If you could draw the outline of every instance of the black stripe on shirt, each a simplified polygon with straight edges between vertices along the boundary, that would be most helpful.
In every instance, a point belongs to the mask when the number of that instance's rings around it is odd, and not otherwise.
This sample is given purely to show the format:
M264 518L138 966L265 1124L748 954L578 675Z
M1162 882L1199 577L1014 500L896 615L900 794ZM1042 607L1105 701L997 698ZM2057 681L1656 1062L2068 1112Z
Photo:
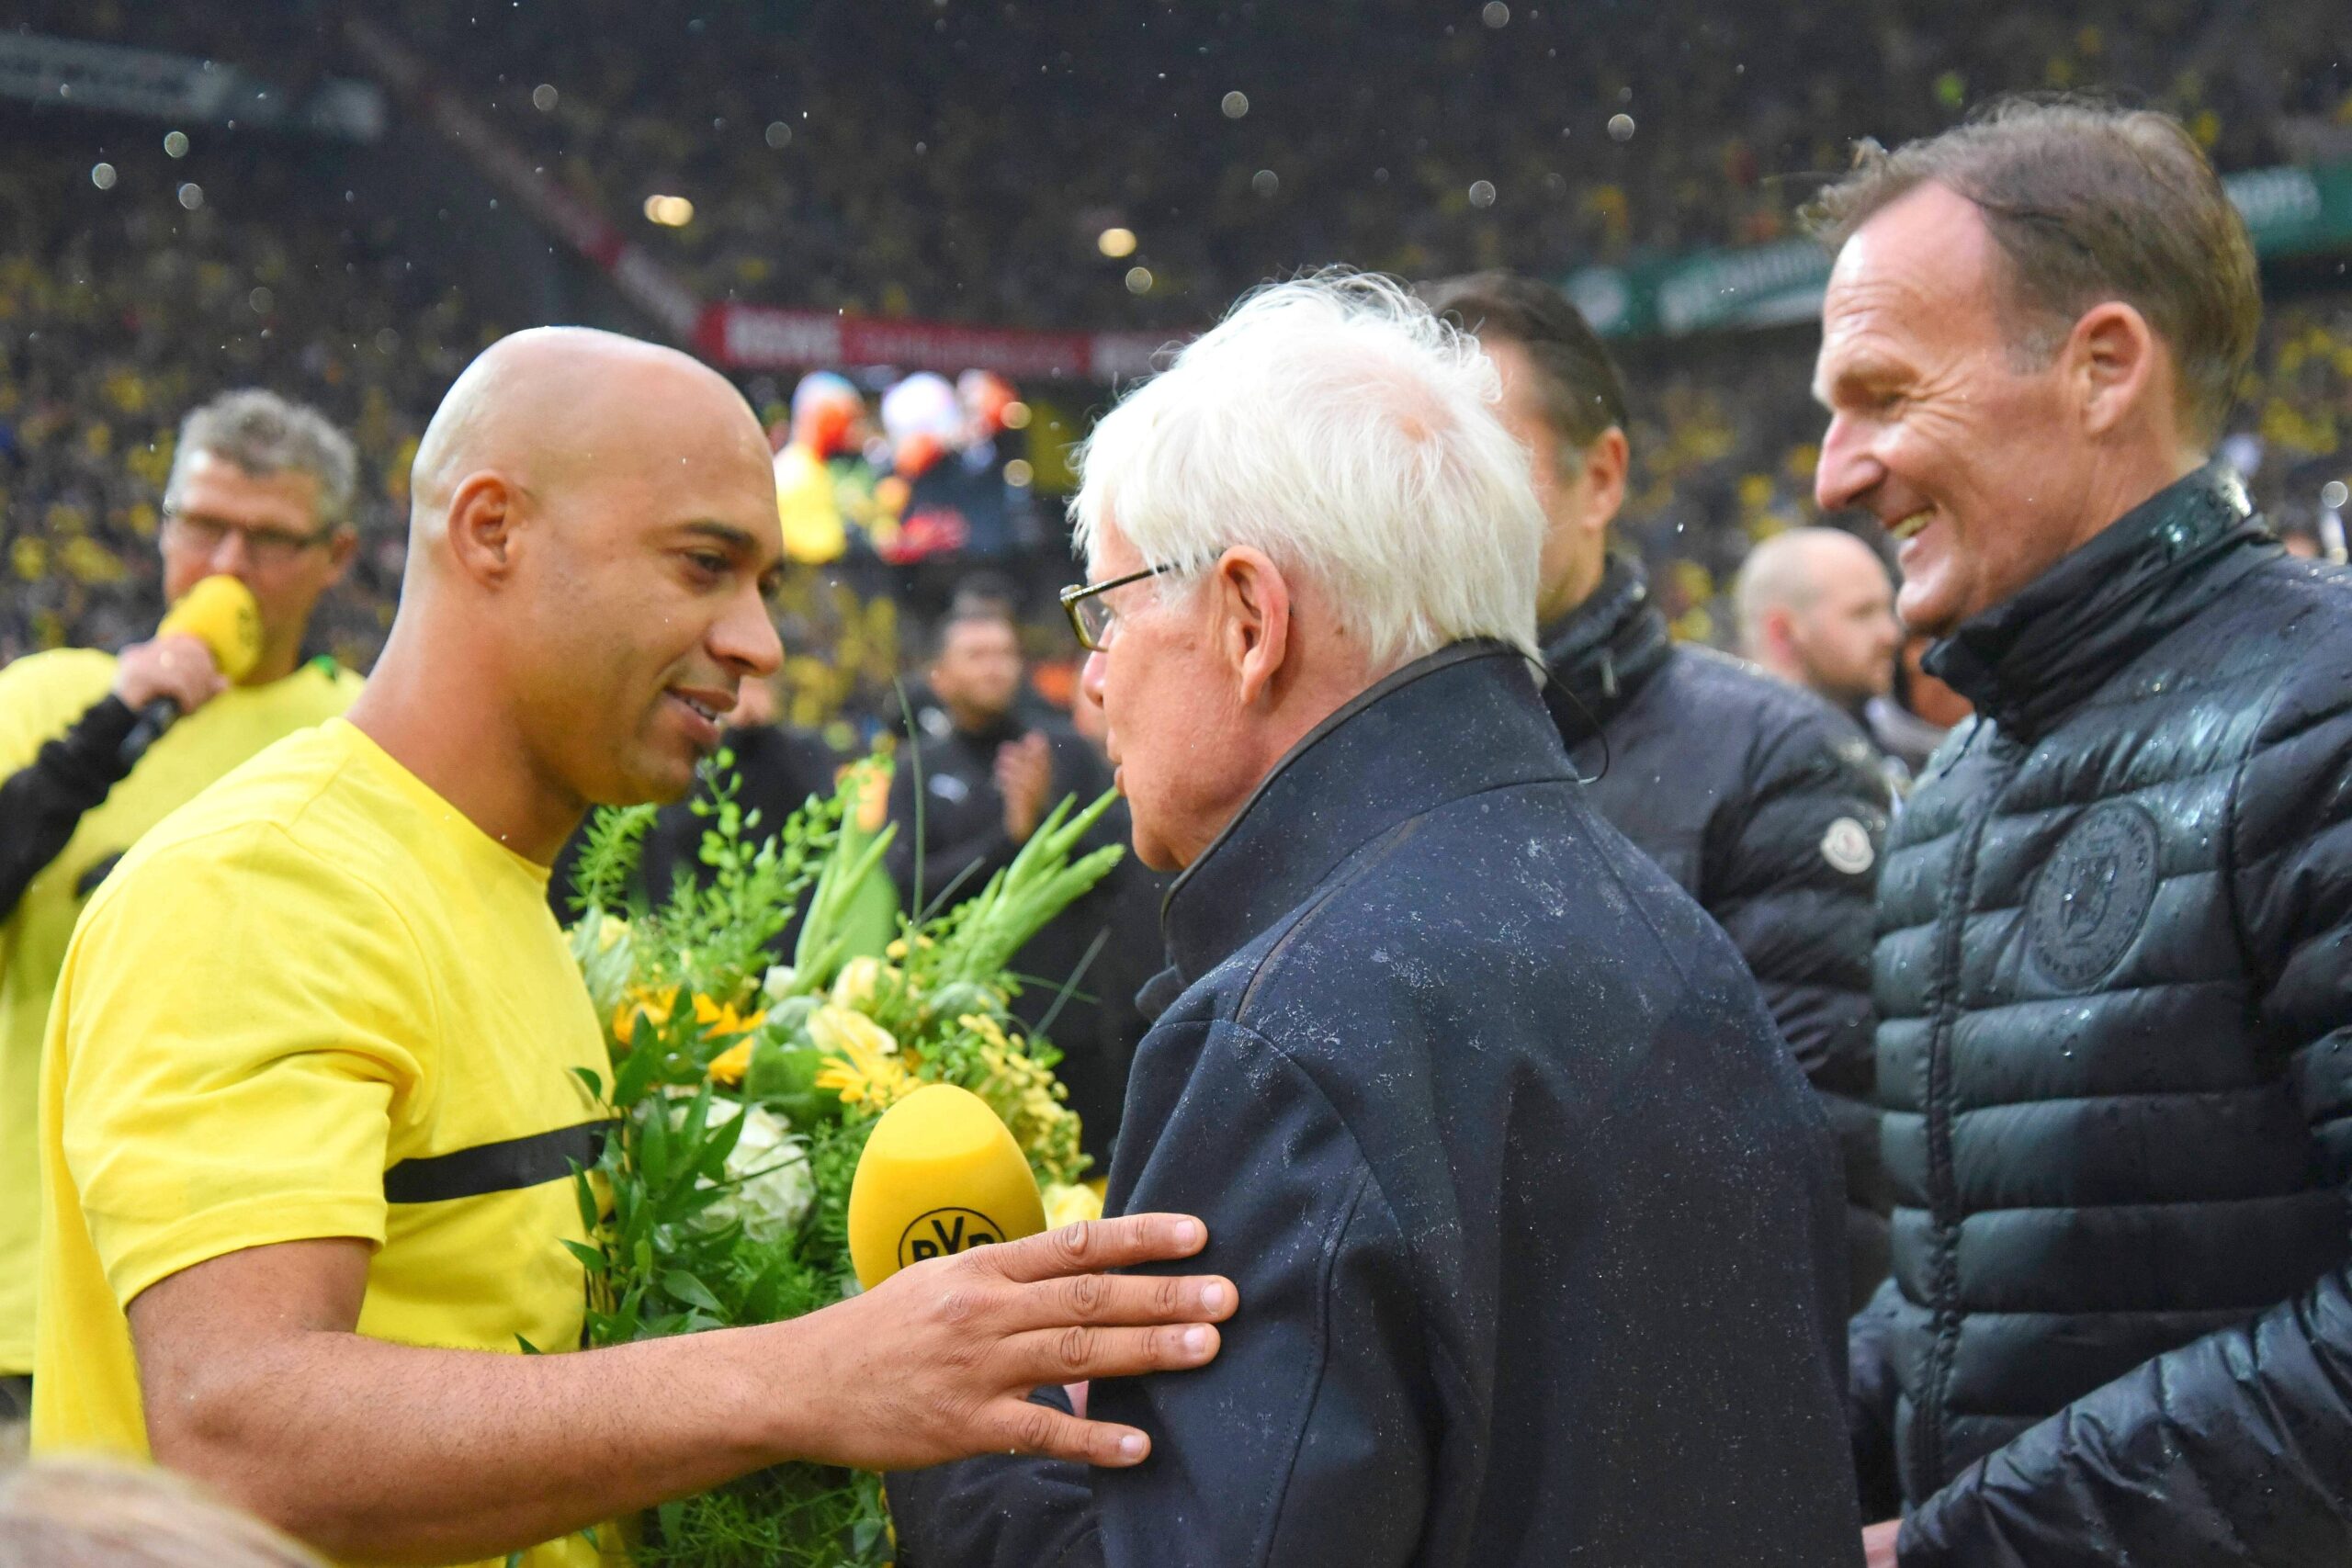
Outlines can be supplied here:
M416 1203L444 1201L528 1188L570 1176L573 1166L589 1167L599 1158L608 1123L600 1120L530 1135L481 1145L443 1155L404 1160L385 1170L384 1193L388 1203Z

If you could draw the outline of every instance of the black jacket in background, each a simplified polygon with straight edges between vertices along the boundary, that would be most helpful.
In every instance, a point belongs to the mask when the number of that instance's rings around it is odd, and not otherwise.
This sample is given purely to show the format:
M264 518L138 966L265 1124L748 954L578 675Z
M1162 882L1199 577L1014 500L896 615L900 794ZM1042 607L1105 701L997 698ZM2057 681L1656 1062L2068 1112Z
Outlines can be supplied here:
M1887 1169L1895 1190L1894 1278L1852 1336L1863 1461L1879 1472L1893 1459L1911 1511L1899 1547L1905 1568L2336 1566L2352 1560L2352 1299L2346 1190L2352 1177L2352 576L2288 558L2258 525L2234 477L2207 468L2168 488L1928 654L1927 664L1984 715L1941 748L1896 823L1882 881L1876 969Z
M1547 703L1577 766L1589 779L1595 808L1656 862L1726 931L1755 976L1776 1025L1827 1109L1840 1145L1849 1203L1849 1308L1865 1302L1887 1271L1886 1198L1877 1167L1878 1119L1871 1104L1871 901L1892 795L1871 746L1850 720L1815 695L1723 654L1673 644L1637 564L1613 557L1596 593L1546 635Z
M1095 1382L1092 1413L1152 1433L1150 1460L1123 1472L1025 1459L980 1460L890 1480L905 1568L1557 1568L1563 1564L1821 1568L1859 1561L1859 1521L1838 1395L1843 1355L1840 1199L1828 1131L1729 943L1694 904L1592 812L1518 654L1494 644L1462 644L1405 669L1356 699L1295 748L1169 897L1173 999L1138 1051L1108 1207L1202 1215L1209 1248L1182 1267L1232 1276L1241 1299L1216 1360L1200 1371Z
M1012 1010L1034 1032L1051 1016L1047 1036L1066 1055L1058 1072L1081 1119L1084 1148L1106 1165L1120 1122L1126 1064L1144 1022L1130 1001L1136 987L1163 963L1155 921L1136 919L1135 904L1155 907L1157 880L1128 853L1102 885L1057 916L1015 956L1013 967L1026 981ZM1084 807L1112 785L1109 766L1068 724L1033 721L1017 712L983 732L922 729L899 753L892 782L889 816L899 829L885 860L910 912L944 897L949 906L979 893L992 874L1010 863L1019 848L1003 829L1003 799L993 779L1000 748L1035 730L1046 736L1053 758L1047 808L1069 795ZM1126 842L1125 813L1115 809L1096 825L1077 852ZM922 787L922 877L917 886L917 776ZM1080 978L1065 1000L1061 989L1075 973ZM1099 936L1102 946L1087 961Z
M119 698L108 694L85 712L64 734L44 743L31 762L0 783L0 921L6 920L31 882L66 849L83 817L96 808L131 770L119 754L139 716Z

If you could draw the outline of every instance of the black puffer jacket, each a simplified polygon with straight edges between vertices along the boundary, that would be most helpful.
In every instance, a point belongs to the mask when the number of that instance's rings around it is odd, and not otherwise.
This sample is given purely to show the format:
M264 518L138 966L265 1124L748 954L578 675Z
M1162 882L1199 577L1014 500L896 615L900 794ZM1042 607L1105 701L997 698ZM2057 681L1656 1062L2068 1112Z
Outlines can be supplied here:
M1985 715L1942 747L1897 823L1883 874L1876 976L1885 1164L1895 1192L1894 1281L1854 1326L1863 1432L1887 1427L1910 1515L1899 1548L1905 1565L2332 1564L2352 1561L2352 1307L2346 1183L2352 1171L2352 577L2288 558L2251 518L2235 480L2204 469L2169 488L1930 653L1927 663Z
M1871 1103L1872 1011L1869 993L1875 864L1886 830L1891 795L1867 739L1846 716L1813 694L1712 649L1674 645L1637 564L1612 558L1600 589L1544 639L1552 678L1546 701L1579 769L1590 778L1592 804L1724 926L1754 974L1776 1024L1827 1109L1840 1145L1849 1201L1849 1306L1860 1304L1886 1274L1886 1200L1877 1172L1878 1120Z

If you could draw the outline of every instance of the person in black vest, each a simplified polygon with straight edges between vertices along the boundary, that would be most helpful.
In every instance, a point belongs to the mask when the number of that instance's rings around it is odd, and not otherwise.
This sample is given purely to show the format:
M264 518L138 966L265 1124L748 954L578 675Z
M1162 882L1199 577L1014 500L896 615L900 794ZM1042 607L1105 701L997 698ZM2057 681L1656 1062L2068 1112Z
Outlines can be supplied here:
M1838 1389L1843 1355L1841 1202L1829 1131L1736 951L1696 905L1593 811L1536 689L1535 566L1544 525L1519 449L1496 417L1493 366L1391 282L1320 276L1260 291L1096 426L1076 508L1090 581L1065 593L1146 864L1180 872L1164 913L1173 968L1150 988L1157 1021L1137 1051L1107 1206L1198 1205L1245 1303L1206 1374L1110 1380L1085 1392L1092 1412L1136 1418L1156 1434L1152 1462L1119 1479L997 1457L888 1481L904 1568L1280 1564L1283 1568L1832 1565L1857 1560L1860 1525Z
M1865 508L1900 542L1900 615L1938 639L1925 663L1978 709L1938 752L1895 824L1880 886L1878 1080L1896 1202L1894 1279L1851 1332L1858 1455L1886 1519L1866 1537L1871 1562L1925 1568L2114 1563L2314 1565L2352 1561L2352 576L2286 556L2212 450L2256 342L2260 298L2246 230L2192 138L2161 114L2018 102L1891 154L1871 148L1815 213L1837 251L1815 384L1831 413L1816 483L1823 506Z
M1072 795L1082 807L1110 787L1109 769L1067 723L1031 716L1021 710L1026 673L1015 626L1002 606L975 599L949 611L935 629L927 682L931 699L895 763L888 819L899 826L885 863L910 913L971 897L1012 860L1055 803ZM1013 967L1026 981L1012 1010L1032 1030L1051 1017L1048 1037L1069 1055L1066 1077L1089 1154L1103 1161L1118 1120L1117 1080L1098 1069L1103 1043L1095 1037L1101 1016L1088 954L1103 922L1083 899L1050 921L1015 957ZM1109 829L1100 822L1080 853L1109 841Z
M1538 604L1551 708L1598 808L1724 927L1755 975L1782 1036L1823 1100L1838 1130L1847 1179L1850 1306L1860 1306L1887 1273L1886 1199L1877 1167L1869 970L1873 882L1892 796L1870 743L1850 721L1815 696L1711 649L1674 645L1637 560L1610 549L1609 527L1623 497L1628 460L1626 397L1616 367L1583 317L1555 287L1508 275L1484 274L1430 286L1430 302L1476 335L1503 374L1505 422L1530 453L1536 491L1548 516Z

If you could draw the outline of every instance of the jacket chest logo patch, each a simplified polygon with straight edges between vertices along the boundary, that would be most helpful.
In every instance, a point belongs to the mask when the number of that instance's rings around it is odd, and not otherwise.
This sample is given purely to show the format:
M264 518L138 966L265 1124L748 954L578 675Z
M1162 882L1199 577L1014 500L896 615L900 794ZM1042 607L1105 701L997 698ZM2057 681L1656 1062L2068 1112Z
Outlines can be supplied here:
M1832 823L1821 841L1820 850L1825 861L1836 871L1851 876L1868 873L1877 857L1868 831L1861 822L1851 817L1840 817Z
M2090 987L2112 973L2141 931L2153 906L2159 880L2159 834L2154 820L2145 809L2130 802L2109 802L2087 811L2071 829L2035 881L2028 907L2029 951L2043 976L2065 992L2078 992Z

